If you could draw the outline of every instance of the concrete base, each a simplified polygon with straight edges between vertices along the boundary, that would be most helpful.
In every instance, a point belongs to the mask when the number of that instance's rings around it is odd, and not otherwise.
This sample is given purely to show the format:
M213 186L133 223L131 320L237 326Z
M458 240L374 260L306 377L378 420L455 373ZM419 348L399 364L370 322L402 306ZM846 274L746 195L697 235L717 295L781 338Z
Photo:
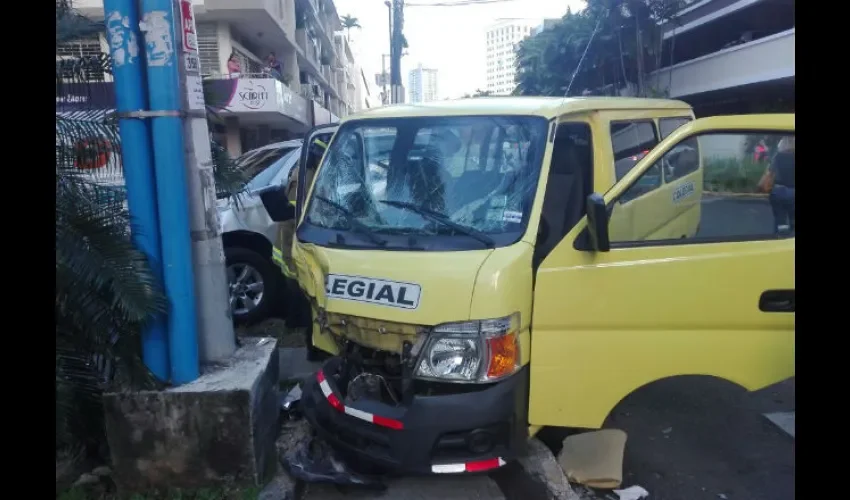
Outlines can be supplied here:
M242 345L226 363L208 369L194 382L161 392L153 391L107 394L104 399L105 421L115 480L120 488L134 491L161 490L179 488L191 489L208 487L227 482L261 485L273 477L277 467L275 441L279 427L279 368L277 343L274 339L244 338Z
M301 380L311 375L320 369L321 363L307 361L307 347L300 347L298 348L283 348L279 349L279 366L280 380L283 381L296 379Z

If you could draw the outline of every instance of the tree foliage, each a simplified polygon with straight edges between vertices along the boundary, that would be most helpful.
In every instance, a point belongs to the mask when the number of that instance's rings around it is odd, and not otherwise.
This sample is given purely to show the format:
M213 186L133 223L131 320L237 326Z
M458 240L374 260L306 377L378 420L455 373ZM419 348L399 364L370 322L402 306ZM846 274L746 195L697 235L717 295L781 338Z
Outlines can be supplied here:
M588 0L586 8L578 12L568 11L557 24L521 42L517 50L516 95L565 95L569 86L569 95L579 95L588 90L598 93L613 93L629 84L633 85L639 96L657 96L659 92L646 82L646 75L665 65L659 21L667 20L688 1L686 0Z
M359 29L363 27L359 23L359 19L350 15L345 15L340 18L341 25L346 31L346 37L350 42L350 33L351 29L355 28Z
M476 91L472 94L465 94L464 93L463 98L468 98L487 97L492 95L492 91L488 90L476 89Z

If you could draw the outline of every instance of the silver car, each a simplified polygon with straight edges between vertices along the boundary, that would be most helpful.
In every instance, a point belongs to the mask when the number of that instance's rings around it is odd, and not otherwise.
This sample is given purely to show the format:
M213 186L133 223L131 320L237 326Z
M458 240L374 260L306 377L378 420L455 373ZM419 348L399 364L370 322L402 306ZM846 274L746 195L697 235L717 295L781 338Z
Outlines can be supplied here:
M293 168L297 165L301 150L299 141L298 145L264 168L254 168L251 164L244 167L255 174L237 200L230 198L219 200L218 207L229 284L230 302L234 320L238 323L253 323L269 316L284 293L283 281L279 270L272 260L272 243L276 236L277 224L271 220L260 198L259 194L273 186L285 185ZM237 162L243 163L244 154ZM258 158L267 158L262 154Z

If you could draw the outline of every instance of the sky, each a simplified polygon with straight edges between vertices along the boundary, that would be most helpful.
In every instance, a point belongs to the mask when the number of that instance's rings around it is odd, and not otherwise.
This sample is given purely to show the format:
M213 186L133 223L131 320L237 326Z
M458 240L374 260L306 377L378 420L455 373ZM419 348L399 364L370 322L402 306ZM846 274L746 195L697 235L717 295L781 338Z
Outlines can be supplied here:
M485 62L486 47L485 28L500 18L521 18L538 19L562 17L569 6L575 11L584 7L583 0L509 0L501 2L474 6L428 7L406 6L404 32L409 44L408 55L402 58L402 77L406 88L407 72L419 64L438 70L438 98L456 98L486 87ZM370 90L374 96L380 91L374 84L375 75L381 73L381 54L389 54L388 9L383 0L334 0L339 16L350 15L357 18L363 29L351 29L351 42L357 61L362 67L371 85ZM406 2L419 4L453 2L458 0L406 0ZM385 61L389 67L389 56Z

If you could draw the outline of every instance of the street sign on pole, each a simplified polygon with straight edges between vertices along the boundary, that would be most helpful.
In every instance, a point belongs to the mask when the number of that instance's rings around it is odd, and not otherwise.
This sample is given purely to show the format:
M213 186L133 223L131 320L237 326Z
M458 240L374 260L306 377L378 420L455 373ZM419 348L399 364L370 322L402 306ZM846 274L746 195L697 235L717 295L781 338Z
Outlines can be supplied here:
M193 52L197 53L198 49L196 25L194 17L192 1L190 0L180 0L181 26L184 52Z

